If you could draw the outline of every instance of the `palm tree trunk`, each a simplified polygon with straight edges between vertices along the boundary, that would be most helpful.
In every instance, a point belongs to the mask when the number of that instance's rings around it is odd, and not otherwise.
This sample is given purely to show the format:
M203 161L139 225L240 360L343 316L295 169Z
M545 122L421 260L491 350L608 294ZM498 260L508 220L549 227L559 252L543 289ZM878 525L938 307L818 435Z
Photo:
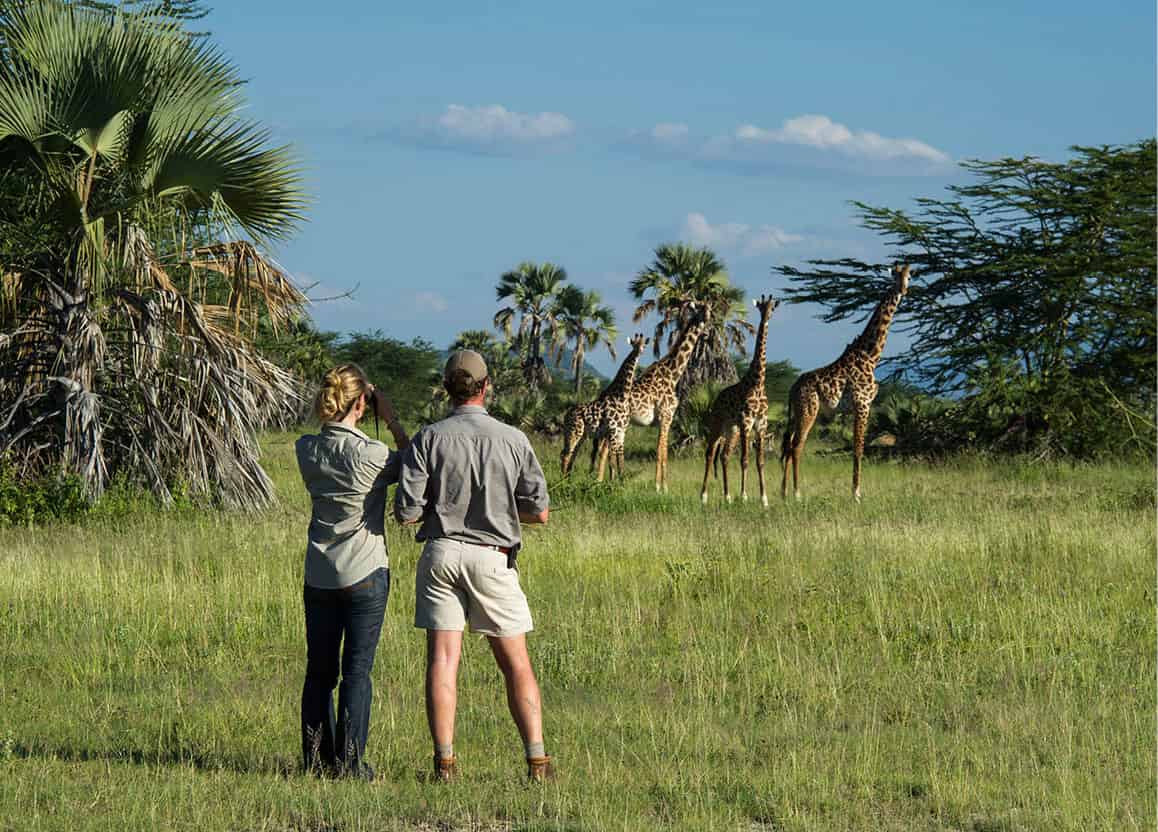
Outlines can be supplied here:
M574 359L575 365L575 391L577 399L581 395L582 379L582 372L584 357L582 338L577 340Z

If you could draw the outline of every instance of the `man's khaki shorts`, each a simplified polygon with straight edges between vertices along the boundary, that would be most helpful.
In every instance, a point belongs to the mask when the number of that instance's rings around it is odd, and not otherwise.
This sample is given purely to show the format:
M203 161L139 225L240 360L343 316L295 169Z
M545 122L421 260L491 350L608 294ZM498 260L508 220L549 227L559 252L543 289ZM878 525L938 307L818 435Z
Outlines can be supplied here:
M506 555L490 548L445 538L437 538L426 542L416 568L416 594L415 627L429 630L463 630L468 622L473 632L490 636L510 637L532 631L533 624L527 599L521 588L516 568L508 568Z

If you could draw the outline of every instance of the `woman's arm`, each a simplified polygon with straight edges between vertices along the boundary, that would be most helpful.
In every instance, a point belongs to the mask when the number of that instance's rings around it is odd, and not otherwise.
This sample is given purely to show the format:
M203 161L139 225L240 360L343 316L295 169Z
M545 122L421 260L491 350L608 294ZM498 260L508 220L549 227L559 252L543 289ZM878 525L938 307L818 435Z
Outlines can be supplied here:
M385 422L394 439L397 450L402 451L408 446L410 440L399 420L392 403L381 390L373 388L373 398L377 415Z

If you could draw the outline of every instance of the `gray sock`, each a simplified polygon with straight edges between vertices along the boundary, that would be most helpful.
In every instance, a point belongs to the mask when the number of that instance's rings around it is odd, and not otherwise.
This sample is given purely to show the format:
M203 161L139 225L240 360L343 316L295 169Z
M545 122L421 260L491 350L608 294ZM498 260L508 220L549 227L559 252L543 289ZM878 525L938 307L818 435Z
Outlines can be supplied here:
M545 751L545 744L541 740L540 742L530 743L525 743L525 751L527 759L546 756Z
M435 756L439 759L449 759L454 757L454 748L453 743L443 745L435 743Z

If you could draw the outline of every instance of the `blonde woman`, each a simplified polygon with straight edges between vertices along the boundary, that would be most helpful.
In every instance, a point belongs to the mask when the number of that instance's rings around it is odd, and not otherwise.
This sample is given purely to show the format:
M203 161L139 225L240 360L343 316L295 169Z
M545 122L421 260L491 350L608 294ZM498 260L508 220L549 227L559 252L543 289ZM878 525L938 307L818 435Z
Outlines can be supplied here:
M364 760L372 696L371 673L389 592L390 576L384 536L384 513L387 487L398 480L400 455L357 429L363 414L372 409L386 424L399 451L410 443L389 400L372 386L361 369L348 363L327 372L314 407L321 424L320 433L301 436L295 446L302 479L313 501L305 561L304 597L307 651L307 666L301 706L302 749L306 772L373 779L374 772ZM337 720L333 708L333 688L339 686Z

